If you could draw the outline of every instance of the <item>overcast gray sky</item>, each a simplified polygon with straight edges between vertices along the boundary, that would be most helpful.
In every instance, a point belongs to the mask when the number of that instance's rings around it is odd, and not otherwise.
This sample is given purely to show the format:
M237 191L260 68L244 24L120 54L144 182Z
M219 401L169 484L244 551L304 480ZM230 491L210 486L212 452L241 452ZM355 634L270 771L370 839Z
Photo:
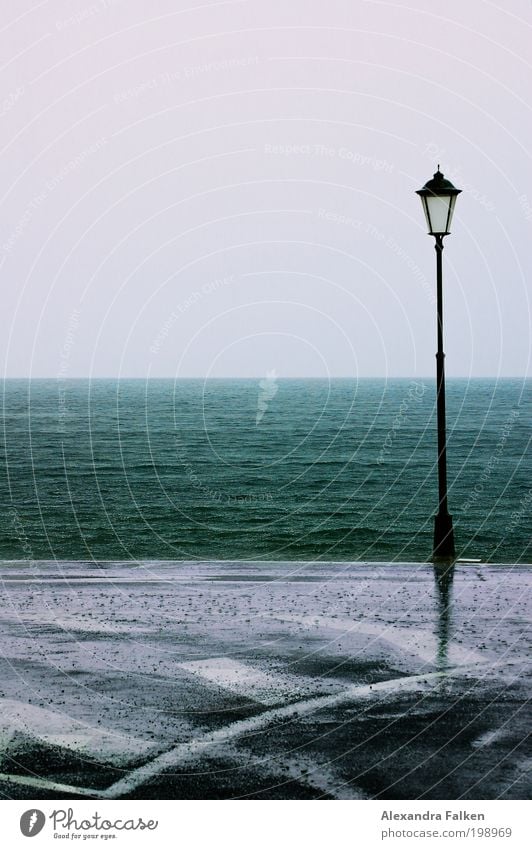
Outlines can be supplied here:
M529 371L532 192L530 149L532 2L472 0L383 2L379 0L239 0L235 2L149 0L4 0L1 45L0 272L2 279L2 352L6 376L257 376L275 368L277 376L417 376L433 374L435 344L434 251L415 191L430 177L438 164L462 191L444 254L447 370L449 375L523 375Z

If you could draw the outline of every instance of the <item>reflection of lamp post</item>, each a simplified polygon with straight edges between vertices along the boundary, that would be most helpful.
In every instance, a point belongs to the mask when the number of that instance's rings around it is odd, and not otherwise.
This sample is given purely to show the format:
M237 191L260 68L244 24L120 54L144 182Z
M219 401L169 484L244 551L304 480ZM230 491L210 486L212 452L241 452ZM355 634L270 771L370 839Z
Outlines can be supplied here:
M437 594L438 606L438 614L436 631L437 641L437 650L436 663L439 669L445 669L448 665L448 651L450 639L451 609L451 594L454 572L454 564L450 563L444 564L440 563L434 565L434 571Z
M462 191L453 186L451 182L445 179L439 169L421 190L416 191L421 198L427 222L429 234L434 236L436 241L435 247L437 258L437 325L438 345L436 357L437 365L437 409L439 510L435 517L433 555L433 560L453 559L455 555L454 537L452 517L448 512L447 497L446 434L445 409L445 383L443 341L442 264L443 238L450 233L450 227L457 195Z

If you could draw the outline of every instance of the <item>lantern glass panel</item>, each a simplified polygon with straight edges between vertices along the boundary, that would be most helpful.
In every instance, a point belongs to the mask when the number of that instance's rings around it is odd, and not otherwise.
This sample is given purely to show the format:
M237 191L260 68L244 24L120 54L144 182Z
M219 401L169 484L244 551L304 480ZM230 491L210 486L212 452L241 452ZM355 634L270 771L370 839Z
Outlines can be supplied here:
M423 204L430 234L436 235L449 233L449 229L456 196L436 195L428 196L423 198Z

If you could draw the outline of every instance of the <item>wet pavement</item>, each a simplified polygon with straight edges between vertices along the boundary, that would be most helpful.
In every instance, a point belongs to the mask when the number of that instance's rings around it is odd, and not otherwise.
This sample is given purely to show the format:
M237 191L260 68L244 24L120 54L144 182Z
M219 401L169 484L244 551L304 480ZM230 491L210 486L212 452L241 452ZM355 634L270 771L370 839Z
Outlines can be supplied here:
M0 722L0 791L4 798L67 798L456 799L529 798L531 748L528 736L530 680L529 606L532 566L456 565L452 572L420 564L228 563L3 563L1 567Z

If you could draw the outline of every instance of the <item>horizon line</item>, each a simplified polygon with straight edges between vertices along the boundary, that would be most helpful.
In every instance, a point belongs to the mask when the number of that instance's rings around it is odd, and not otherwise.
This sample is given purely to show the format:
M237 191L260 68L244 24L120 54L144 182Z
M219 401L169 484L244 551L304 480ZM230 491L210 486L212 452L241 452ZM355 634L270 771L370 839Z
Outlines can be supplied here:
M249 380L264 379L265 373L245 376L239 375L206 376L202 375L186 375L175 377L164 375L151 375L147 376L129 375L88 375L84 374L67 376L59 375L27 375L3 376L0 380L47 380L65 383L69 381L82 380L137 380L141 381L160 380L178 381L183 380L200 380L204 381L219 380ZM274 380L320 380L324 381L341 380L436 380L435 375L364 375L360 376L352 375L303 375L285 376L275 375ZM532 380L532 375L510 375L446 375L446 380Z

